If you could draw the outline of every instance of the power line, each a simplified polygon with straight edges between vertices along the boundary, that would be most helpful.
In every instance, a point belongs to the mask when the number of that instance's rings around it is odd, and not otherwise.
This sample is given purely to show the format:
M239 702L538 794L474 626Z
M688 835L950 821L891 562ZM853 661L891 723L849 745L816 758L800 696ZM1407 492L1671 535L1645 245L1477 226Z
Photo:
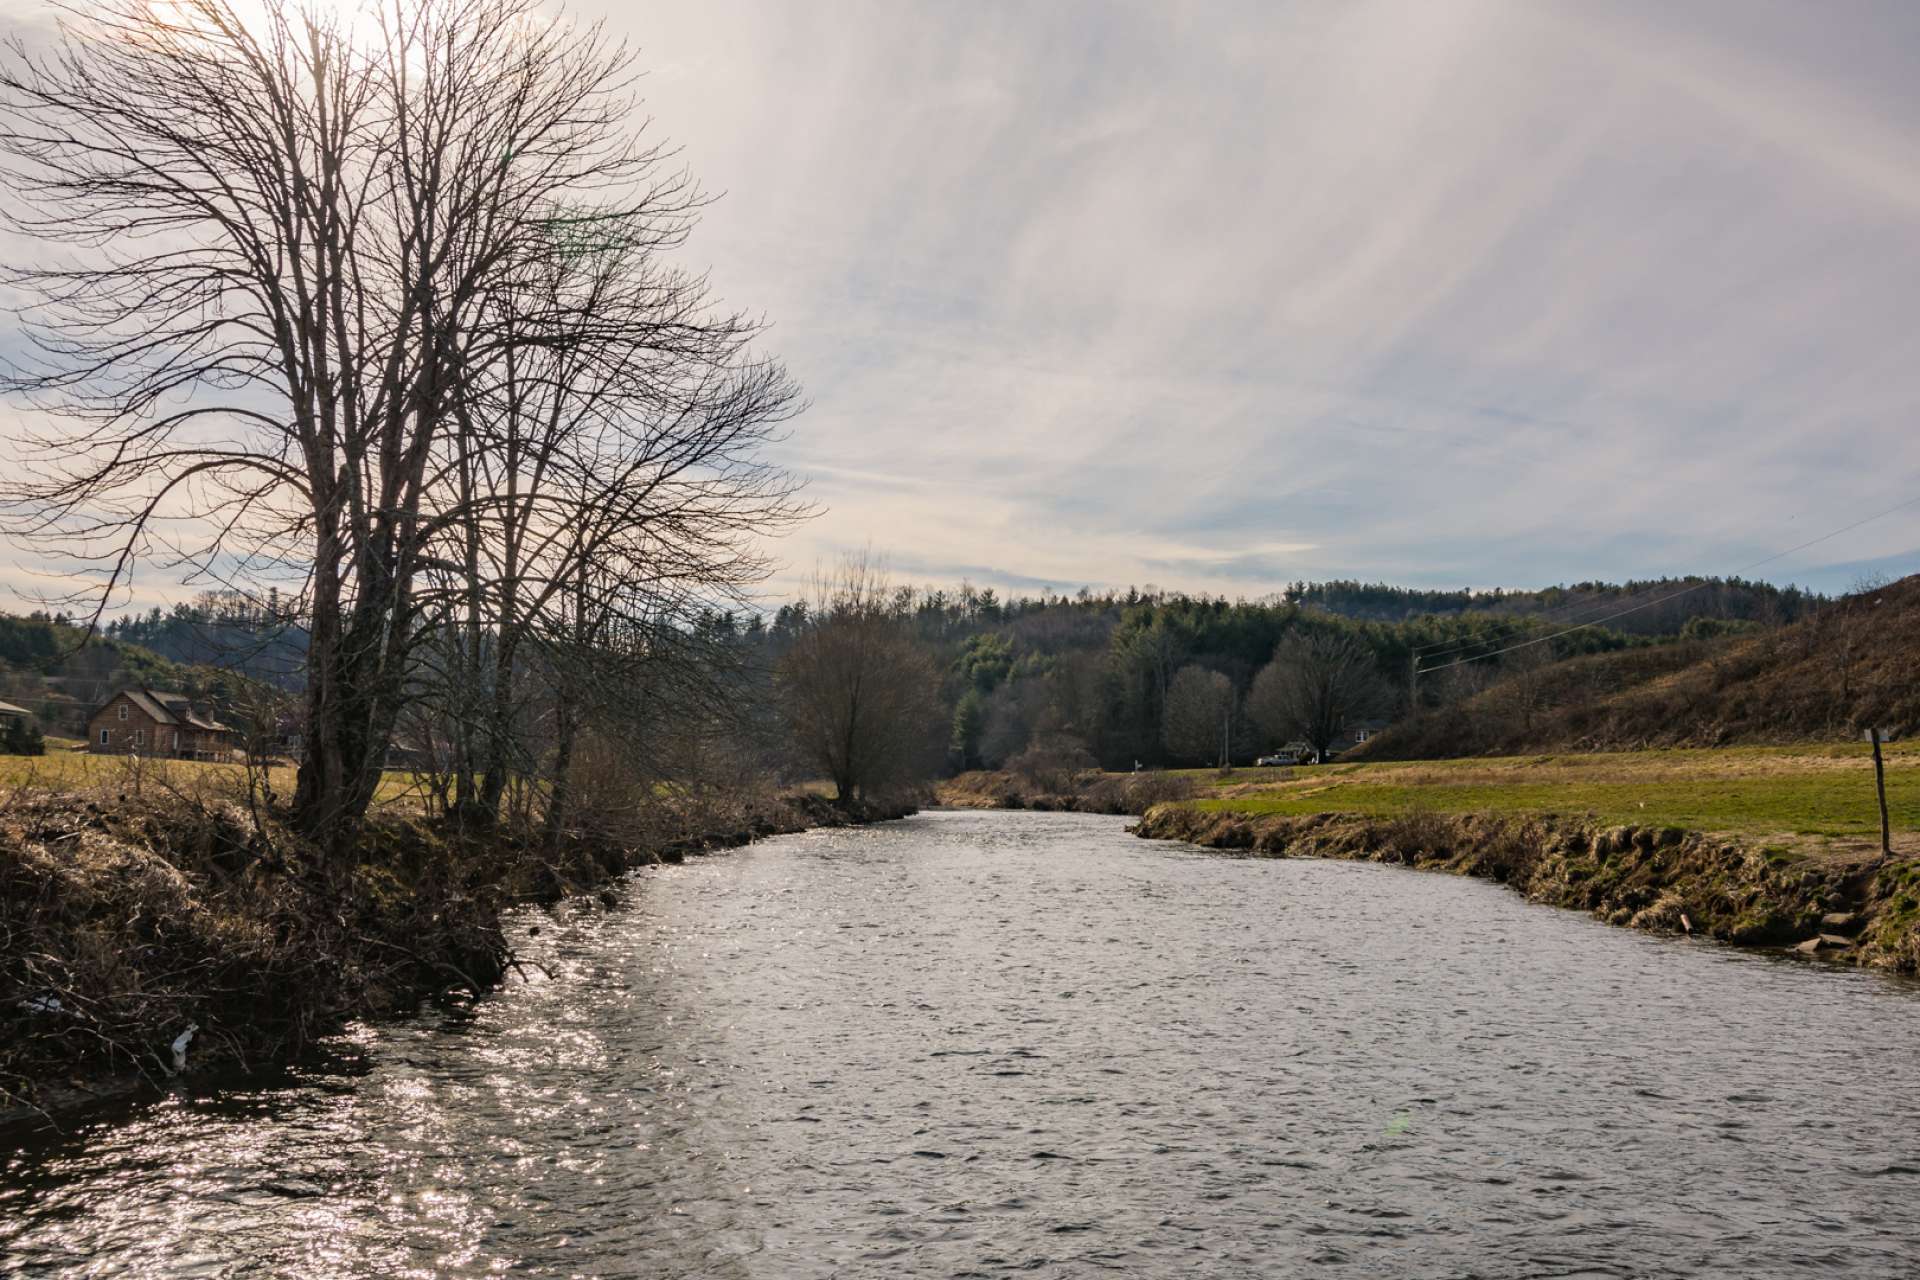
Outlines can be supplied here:
M1482 636L1465 640L1455 637L1415 647L1412 652L1415 657L1437 657L1500 642L1505 636ZM1516 614L1511 616L1516 627L1524 624L1553 620L1555 614L1575 615L1584 610L1609 608L1609 602L1602 597L1577 600L1534 614ZM1657 589L1661 584L1651 584L1646 587L1627 594L1626 599L1636 600ZM1703 579L1688 589L1696 589L1712 582L1725 580Z
M1575 599L1556 607L1535 613L1509 615L1515 624L1534 623L1553 620L1556 614L1570 618L1584 610L1608 608L1610 602L1602 597L1583 599ZM1453 637L1414 647L1411 652L1415 658L1427 656L1437 657L1500 642L1508 636L1483 636L1466 639ZM1637 601L1670 582L1688 580L1670 578L1648 584L1626 595L1625 599ZM1686 589L1693 590L1734 580L1740 576L1740 571L1725 578L1702 577ZM1596 583L1589 585L1602 586L1607 584ZM1646 601L1649 606L1658 601Z
M1428 668L1419 668L1416 661L1416 671L1422 674L1484 660L1551 641L1582 630L1589 629L1688 594L1709 585L1714 580L1703 580L1690 586L1603 617L1487 653ZM1916 496L1854 522L1764 558L1735 571L1731 576L1742 576L1766 565L1916 505L1920 505L1920 496Z

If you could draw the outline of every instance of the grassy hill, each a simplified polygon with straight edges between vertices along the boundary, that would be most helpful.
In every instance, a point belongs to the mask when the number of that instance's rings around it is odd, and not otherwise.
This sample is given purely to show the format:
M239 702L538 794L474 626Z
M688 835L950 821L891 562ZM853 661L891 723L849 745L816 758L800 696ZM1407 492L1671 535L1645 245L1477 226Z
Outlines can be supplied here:
M1513 674L1471 698L1409 718L1348 754L1351 759L1398 760L1663 747L1703 747L1857 739L1868 722L1905 733L1920 731L1920 574L1877 589L1841 598L1784 628L1662 647L1596 654Z

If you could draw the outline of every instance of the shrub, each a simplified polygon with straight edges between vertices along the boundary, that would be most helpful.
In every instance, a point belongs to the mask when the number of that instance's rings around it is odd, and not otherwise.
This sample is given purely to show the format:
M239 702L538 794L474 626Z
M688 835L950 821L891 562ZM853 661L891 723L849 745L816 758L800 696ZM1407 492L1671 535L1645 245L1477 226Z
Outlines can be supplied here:
M1194 798L1196 788L1192 778L1157 771L1140 773L1102 776L1083 792L1082 807L1090 811L1118 814L1141 815L1157 804L1183 802Z
M27 756L45 755L45 742L43 734L31 719L20 717L9 717L0 728L0 754Z
M1380 851L1388 860L1414 865L1424 857L1445 857L1450 852L1452 826L1444 816L1428 808L1416 807L1386 823L1378 835Z
M1008 761L1007 770L1031 785L1044 791L1063 794L1073 791L1080 775L1098 770L1098 763L1084 745L1077 739L1065 734L1053 734L1038 739L1026 749Z

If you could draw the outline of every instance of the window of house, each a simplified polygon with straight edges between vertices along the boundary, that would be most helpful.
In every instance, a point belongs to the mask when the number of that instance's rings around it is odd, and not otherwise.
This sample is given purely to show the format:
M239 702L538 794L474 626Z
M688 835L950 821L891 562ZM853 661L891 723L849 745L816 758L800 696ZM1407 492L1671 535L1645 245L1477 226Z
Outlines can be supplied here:
M108 745L110 738L110 730L104 728L99 731L99 740L101 745Z
M145 745L146 739L146 731L143 729L135 729L133 735L133 743L136 747Z
M172 749L177 751L180 746L180 734L176 729L172 736Z
M121 721L126 721L128 718L128 706L123 702L117 706L117 718Z

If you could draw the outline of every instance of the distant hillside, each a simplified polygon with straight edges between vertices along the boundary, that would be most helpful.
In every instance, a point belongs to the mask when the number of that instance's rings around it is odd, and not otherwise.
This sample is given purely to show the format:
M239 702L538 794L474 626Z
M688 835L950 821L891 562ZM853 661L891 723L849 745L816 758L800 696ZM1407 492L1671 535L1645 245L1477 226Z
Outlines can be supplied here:
M1695 617L1771 626L1792 623L1825 603L1823 598L1794 587L1741 579L1689 576L1612 583L1588 582L1530 590L1429 590L1347 580L1293 583L1283 594L1291 602L1363 621L1398 622L1417 617L1472 613L1525 618L1549 614L1573 624L1632 609L1609 624L1613 630L1632 635L1674 635Z
M1350 754L1371 759L1404 759L1661 746L1709 746L1853 738L1870 722L1908 734L1920 731L1920 574L1887 586L1829 602L1786 628L1592 655L1508 675L1479 694L1407 719Z
M108 639L135 644L171 662L227 671L285 689L298 689L303 682L308 639L304 628L279 615L277 598L261 604L237 593L204 593L192 602L180 603L165 612L159 609L114 620L104 628Z
M61 619L38 615L24 617L0 614L0 700L23 706L34 713L43 732L56 736L83 737L88 715L118 688L134 682L207 699L217 705L227 705L246 683L240 677L213 668L172 662L136 644L97 636L89 641L84 630Z

